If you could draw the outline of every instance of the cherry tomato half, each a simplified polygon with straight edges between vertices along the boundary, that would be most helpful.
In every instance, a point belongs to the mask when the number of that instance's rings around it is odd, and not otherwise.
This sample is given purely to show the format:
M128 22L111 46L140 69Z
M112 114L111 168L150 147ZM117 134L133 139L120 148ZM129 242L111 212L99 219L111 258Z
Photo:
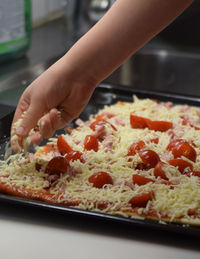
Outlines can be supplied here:
M148 119L140 116L135 115L134 112L130 114L130 123L132 128L139 129L143 129L147 127L147 123Z
M133 143L129 148L128 152L128 156L134 156L138 151L142 149L142 147L146 146L145 145L145 142L141 140L140 141Z
M129 200L129 204L130 202L133 208L137 207L141 207L145 208L148 202L149 201L153 199L154 193L152 192L147 192L143 193L139 195L133 197Z
M62 155L66 155L65 154L73 151L69 144L67 142L61 134L58 138L57 142L57 146L59 151Z
M132 180L133 184L138 184L139 186L144 185L150 182L154 182L155 181L147 177L141 175L135 174L132 176Z
M65 158L69 161L71 161L80 160L83 164L84 160L82 157L83 153L79 151L74 151L67 153L65 156Z
M165 173L164 168L167 164L163 163L165 162L159 161L161 162L158 162L154 169L154 175L155 177L159 177L165 180L169 180L168 179Z
M134 111L133 113L130 114L130 123L132 128L143 129L148 127L151 130L159 131L164 132L172 128L173 126L174 125L170 122L166 121L153 121L147 118L135 115Z
M108 173L103 171L98 171L100 172L93 173L88 179L89 182L92 183L93 183L93 187L100 188L101 188L106 184L113 184L113 182L112 178Z
M160 159L157 153L151 150L141 150L140 152L139 150L139 155L145 165L146 165L147 169L154 168L156 165L160 160Z
M186 161L182 159L176 158L178 159L173 159L168 161L170 165L171 165L179 168L177 169L182 173L184 173L184 171L187 167L191 172L193 169L193 165L187 161Z
M87 150L94 150L96 153L98 150L98 144L99 146L97 138L91 135L87 135L85 138L84 143L84 149Z
M50 174L58 174L65 173L67 170L69 166L69 162L68 161L65 157L61 156L57 156L57 157L52 158L48 163L45 170L45 173Z
M173 126L174 125L170 122L166 121L156 121L148 120L147 123L148 128L151 130L160 131L160 132L164 132L172 128Z
M171 140L167 147L168 152L169 151L172 151L175 147L181 143L185 142L184 141L183 139L174 139L172 140Z
M177 158L183 156L189 159L194 162L196 161L196 159L197 155L195 150L189 143L185 142L181 143L180 142L177 146L172 149L172 152L174 156L174 158Z
M167 149L172 151L172 153L174 156L174 158L178 158L182 156L183 156L189 159L195 163L197 155L195 150L188 142L178 139L180 140L175 140L171 142L170 143L167 148Z

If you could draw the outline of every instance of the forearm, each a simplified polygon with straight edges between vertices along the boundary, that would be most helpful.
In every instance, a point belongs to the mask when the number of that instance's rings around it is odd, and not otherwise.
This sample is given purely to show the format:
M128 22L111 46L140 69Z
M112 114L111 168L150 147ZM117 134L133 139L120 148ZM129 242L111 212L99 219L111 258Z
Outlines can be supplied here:
M190 0L118 0L101 20L87 33L79 40L65 56L66 66L70 66L71 71L79 71L80 75L84 74L89 77L97 83L101 81L111 73L129 57L170 23L190 5L194 1Z

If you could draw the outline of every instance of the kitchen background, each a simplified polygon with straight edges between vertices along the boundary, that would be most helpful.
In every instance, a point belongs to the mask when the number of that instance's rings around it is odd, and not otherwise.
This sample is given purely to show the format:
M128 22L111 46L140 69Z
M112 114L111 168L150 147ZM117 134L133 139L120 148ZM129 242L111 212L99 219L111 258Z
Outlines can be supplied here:
M2 55L0 51L0 103L16 106L19 98L25 87L67 51L77 39L99 20L102 16L109 8L113 4L114 0L22 0L15 0L15 4L24 2L32 4L31 12L32 18L28 34L30 40L30 44L29 48L25 48L23 52L15 58L11 55ZM142 89L174 93L200 96L200 36L199 31L200 15L200 1L198 0L174 22L156 37L129 59L118 69L103 82L109 84L119 84L138 89ZM13 5L14 1L10 0L0 0L0 20L3 16L2 7L4 3ZM0 31L0 44L1 42L1 29Z
M152 258L156 259L181 258L199 259L199 230L195 236L181 233L162 232L158 229L145 228L142 224L138 226L126 224L115 223L110 220L104 222L104 218L95 220L80 216L57 213L53 210L47 210L35 207L31 210L25 206L16 204L8 199L3 202L1 195L0 206L0 218L1 240L1 257L7 259L14 258L18 259L53 258L116 258ZM8 134L11 121L9 113L15 109L19 98L25 88L38 76L69 49L75 41L97 21L113 2L106 0L32 0L32 19L30 29L33 25L29 46L20 57L0 55L0 140ZM199 31L200 17L200 0L196 0L193 5L170 26L140 50L102 83L107 84L121 84L134 89L174 93L196 96L200 103L200 35ZM11 21L11 13L3 13L2 4L14 5L24 0L0 0L0 21L3 16ZM2 40L1 36L2 22L0 22L0 44Z
M32 16L33 26L37 26L51 18L51 19L56 17L64 15L65 11L65 8L67 4L67 0L33 0L32 3Z

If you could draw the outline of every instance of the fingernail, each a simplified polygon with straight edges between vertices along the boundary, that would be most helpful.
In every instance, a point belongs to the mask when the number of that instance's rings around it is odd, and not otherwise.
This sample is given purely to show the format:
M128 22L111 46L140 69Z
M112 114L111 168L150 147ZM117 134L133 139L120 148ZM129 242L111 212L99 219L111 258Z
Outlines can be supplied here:
M45 121L43 119L40 124L40 128L43 129L44 129L45 123Z
M22 127L20 127L16 129L16 134L19 135L23 135L25 133L25 129Z

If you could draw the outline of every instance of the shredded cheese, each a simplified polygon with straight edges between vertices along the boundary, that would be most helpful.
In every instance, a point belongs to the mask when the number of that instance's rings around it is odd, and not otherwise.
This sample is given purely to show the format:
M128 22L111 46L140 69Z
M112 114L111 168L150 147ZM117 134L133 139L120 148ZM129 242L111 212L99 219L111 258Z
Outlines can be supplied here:
M94 130L88 126L96 120L95 115L91 115L89 121L72 131L71 134L65 134L63 137L73 150L82 152L84 157L84 162L77 160L69 162L70 166L76 173L69 176L69 174L61 174L55 183L49 187L48 192L59 198L58 202L63 203L67 200L82 201L75 206L82 209L101 211L106 213L143 218L152 210L157 211L158 219L162 220L177 221L192 224L200 224L200 222L195 215L200 215L200 177L194 175L190 176L184 173L180 172L178 167L169 164L168 161L175 158L173 153L166 149L172 138L171 130L175 136L175 139L181 139L190 143L193 147L197 155L196 161L192 161L183 156L180 158L191 163L193 167L193 171L200 171L200 129L200 111L198 107L192 107L185 105L179 105L171 106L170 103L161 103L148 99L138 99L135 95L132 103L120 102L110 106L106 106L97 114L112 114L106 118L107 123L103 126L106 133L103 140L99 140L98 151L84 149L84 140L87 135L94 135ZM0 180L8 184L35 190L47 191L44 187L48 185L48 174L44 168L53 157L60 155L59 150L55 151L43 152L45 147L39 147L36 154L19 154L10 156L6 161L1 162L0 167ZM160 159L167 164L164 168L165 173L171 184L163 183L162 178L154 176L154 168L140 169L136 167L143 162L139 154L127 156L130 145L140 140L144 141L146 149L156 152ZM156 121L163 121L172 122L173 128L163 132L152 130L147 127L143 128L132 128L130 122L130 113L134 113L138 116ZM112 178L114 184L106 184L101 188L95 188L88 180L91 175L100 171L106 171ZM131 198L152 191L155 197L148 201L146 206L138 209L136 214L130 202ZM133 184L132 178L134 174L139 174L153 180L143 185ZM57 138L52 138L49 143L56 146ZM98 204L108 204L102 209L99 208ZM15 128L19 127L21 120L14 125ZM195 211L194 215L188 214L191 209ZM27 139L23 149L26 150L28 144ZM158 138L158 143L155 143L150 140ZM16 136L13 136L11 141L16 140ZM42 168L36 169L38 163ZM183 123L186 118L189 123ZM113 131L112 125L117 129Z

